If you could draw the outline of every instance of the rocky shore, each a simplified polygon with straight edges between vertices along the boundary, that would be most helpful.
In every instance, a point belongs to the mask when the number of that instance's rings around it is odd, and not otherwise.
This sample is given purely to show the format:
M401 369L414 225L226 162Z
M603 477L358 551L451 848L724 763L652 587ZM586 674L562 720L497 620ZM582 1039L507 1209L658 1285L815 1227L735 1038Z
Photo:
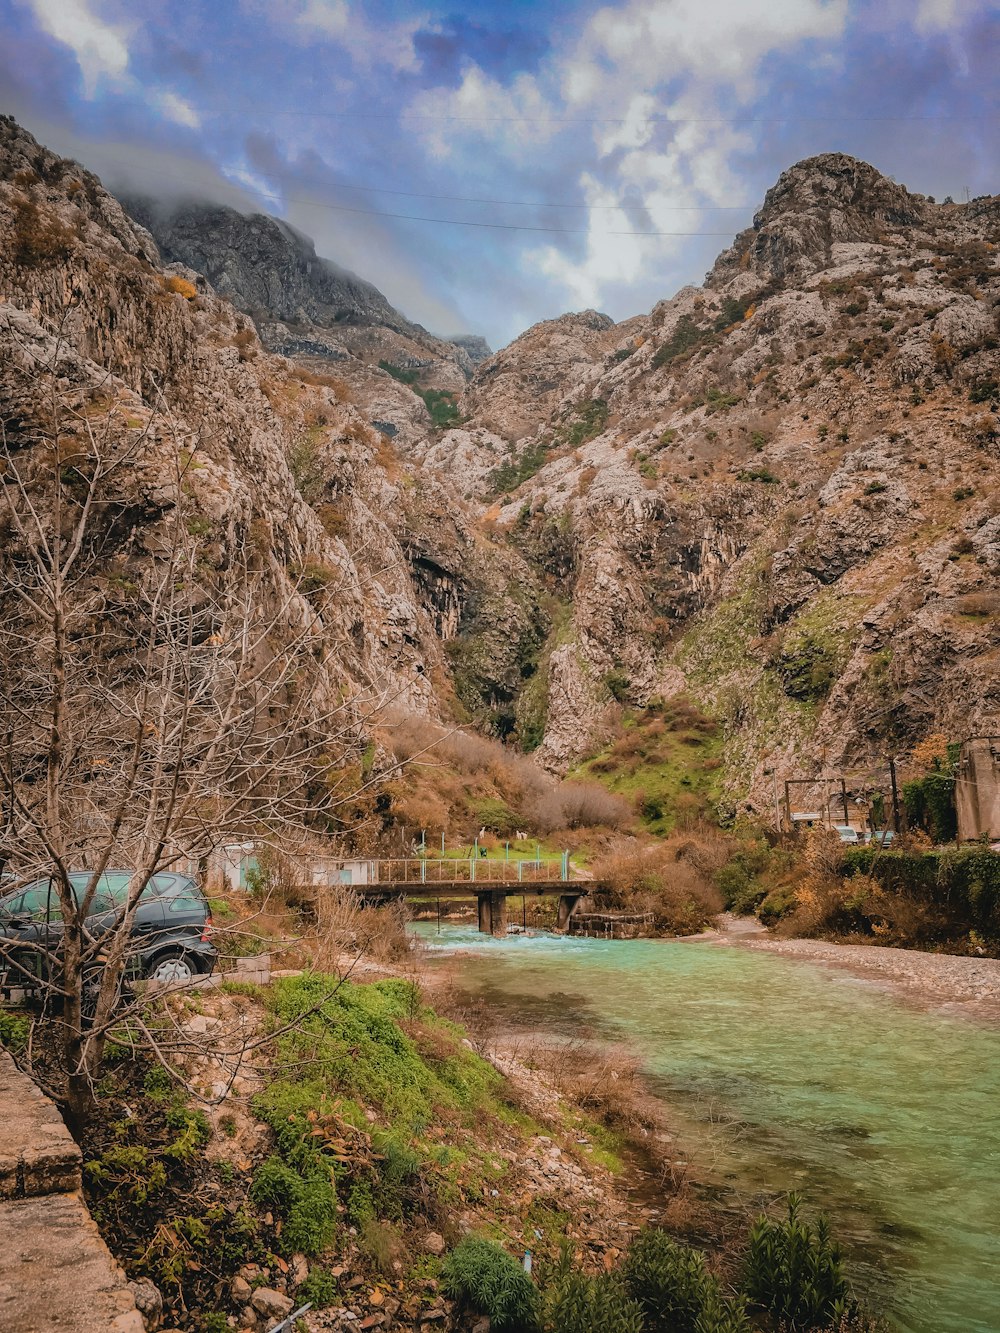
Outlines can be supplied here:
M1000 1019L1000 959L959 956L871 945L843 944L811 939L779 939L759 932L722 931L713 937L718 942L846 970L865 981L882 988L904 1001L920 1007L987 1021Z

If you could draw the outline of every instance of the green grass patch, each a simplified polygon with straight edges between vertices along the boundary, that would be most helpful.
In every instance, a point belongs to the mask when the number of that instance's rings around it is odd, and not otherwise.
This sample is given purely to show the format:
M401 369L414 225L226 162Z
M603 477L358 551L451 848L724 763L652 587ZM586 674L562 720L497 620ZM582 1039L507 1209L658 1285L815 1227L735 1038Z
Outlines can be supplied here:
M626 715L622 734L602 752L578 767L575 776L599 781L613 792L628 799L649 831L659 834L669 834L681 819L699 813L710 812L719 794L722 740L715 722L687 701L679 698Z

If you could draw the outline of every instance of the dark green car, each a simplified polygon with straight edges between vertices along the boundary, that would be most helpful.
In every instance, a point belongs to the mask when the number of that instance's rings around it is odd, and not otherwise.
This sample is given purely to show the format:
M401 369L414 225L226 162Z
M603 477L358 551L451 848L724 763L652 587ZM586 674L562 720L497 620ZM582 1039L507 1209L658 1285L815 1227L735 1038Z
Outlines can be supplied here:
M213 972L218 954L211 940L212 924L210 905L196 881L182 874L162 873L154 875L144 889L132 920L127 972L132 979L144 978L165 982L182 982ZM32 988L32 978L42 979L54 953L58 954L62 925L58 889L52 877L37 880L0 896L0 986ZM87 929L95 941L114 931L126 904L133 873L127 870L107 870L100 878L87 918ZM75 893L82 896L91 879L90 871L72 872L69 877Z

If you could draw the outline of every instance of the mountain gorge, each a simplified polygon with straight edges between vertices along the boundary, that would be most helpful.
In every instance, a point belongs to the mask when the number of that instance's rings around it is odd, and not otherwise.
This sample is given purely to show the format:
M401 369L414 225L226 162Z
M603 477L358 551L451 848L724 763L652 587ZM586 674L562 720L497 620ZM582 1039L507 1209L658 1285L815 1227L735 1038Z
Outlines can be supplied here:
M934 730L953 736L1000 731L1000 267L1000 197L937 205L839 153L813 158L786 171L704 281L622 324L592 310L542 322L493 356L473 338L441 339L407 320L372 286L323 259L287 224L195 202L181 207L114 198L84 169L46 151L8 119L0 120L0 404L8 438L36 418L38 368L55 363L80 412L100 414L121 432L152 422L150 462L121 501L132 523L120 557L137 568L155 557L157 522L172 502L177 450L193 451L199 466L185 474L198 518L190 530L206 580L224 579L230 551L256 541L277 590L320 619L346 686L418 713L474 724L534 754L551 771L602 774L602 753L630 729L663 728L672 700L699 711L715 726L716 748L690 754L695 783L724 814L769 807L772 774L864 769Z

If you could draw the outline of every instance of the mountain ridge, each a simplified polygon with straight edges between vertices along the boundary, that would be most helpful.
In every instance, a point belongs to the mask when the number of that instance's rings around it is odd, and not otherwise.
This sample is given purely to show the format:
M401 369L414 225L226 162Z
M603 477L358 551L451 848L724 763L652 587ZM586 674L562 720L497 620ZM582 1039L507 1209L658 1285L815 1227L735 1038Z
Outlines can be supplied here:
M80 352L139 389L140 360L151 356L178 393L194 390L234 440L236 379L268 384L254 429L285 505L344 562L339 526L346 505L363 564L389 552L392 574L359 573L360 583L380 590L356 634L371 677L393 678L397 653L416 707L465 719L521 745L557 773L584 765L666 700L687 698L713 718L724 745L709 784L718 811L768 808L770 773L868 767L930 731L1000 730L1000 512L996 484L1000 399L1000 199L936 205L844 154L823 154L782 172L749 227L718 258L705 279L622 324L591 310L544 320L470 370L466 351L390 314L391 328L362 279L355 323L336 319L336 305L299 308L287 290L253 311L257 329L216 295L209 279L177 259L161 265L151 233L129 219L93 177L47 153L8 120L0 175L9 207L51 216L72 232L65 255L29 268L8 257L5 289L23 315L54 320L56 293L74 285L91 303L72 325ZM313 249L272 221L263 224L266 243L306 264ZM205 235L197 258L208 273L243 274L250 261L214 269ZM191 294L150 303L173 275ZM116 286L98 272L97 256L127 277ZM249 228L226 217L243 245Z

